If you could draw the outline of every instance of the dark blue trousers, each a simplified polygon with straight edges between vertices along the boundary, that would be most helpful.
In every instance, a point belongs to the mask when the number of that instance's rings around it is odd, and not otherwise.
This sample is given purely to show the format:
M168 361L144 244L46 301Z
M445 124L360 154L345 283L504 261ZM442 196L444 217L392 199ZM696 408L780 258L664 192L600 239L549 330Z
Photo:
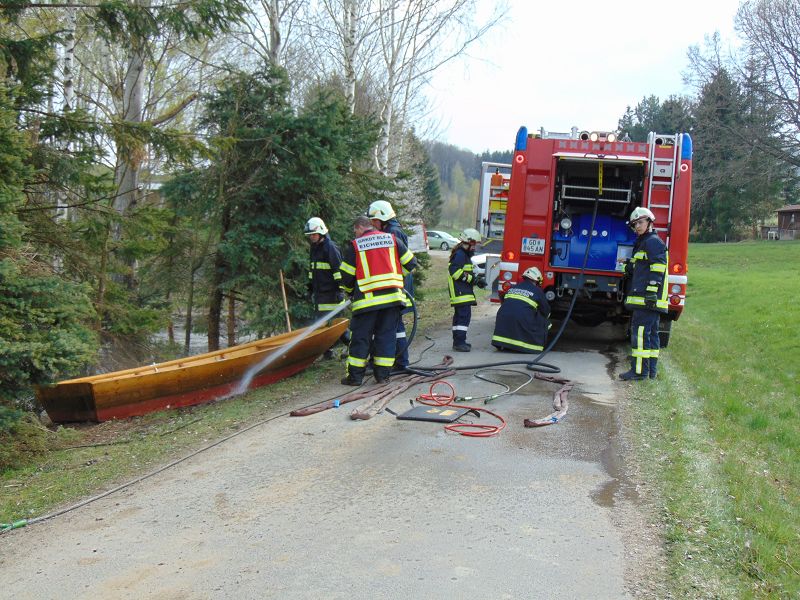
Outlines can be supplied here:
M466 343L468 330L471 319L471 304L467 303L462 304L458 304L454 306L454 314L452 322L452 327L453 343L456 344Z
M648 374L649 358L658 358L660 345L658 332L659 328L660 313L646 309L633 309L631 319L631 357L632 369L638 374Z
M353 378L360 379L364 376L372 347L372 355L374 372L387 378L394 363L396 340L396 330L400 307L393 306L386 308L362 312L354 312L351 318L350 325L351 337L349 347L347 363L347 372Z

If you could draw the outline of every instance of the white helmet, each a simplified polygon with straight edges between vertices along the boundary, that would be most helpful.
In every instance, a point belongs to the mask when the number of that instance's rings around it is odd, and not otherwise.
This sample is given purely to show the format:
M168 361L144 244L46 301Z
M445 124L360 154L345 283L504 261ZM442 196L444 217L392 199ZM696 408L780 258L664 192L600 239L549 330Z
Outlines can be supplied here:
M543 280L542 275L540 271L537 267L530 267L523 272L522 277L526 278L539 284L541 284Z
M655 217L653 213L649 209L642 207L636 207L632 212L628 224L632 226L633 222L645 216L651 223L655 221Z
M368 210L368 217L371 219L377 219L384 222L388 221L396 216L396 214L389 202L384 200L378 200L371 203Z
M321 218L315 217L311 217L306 223L304 229L304 234L309 235L314 234L325 235L329 232L324 222Z
M463 242L480 242L481 238L481 234L477 230L473 228L466 228L463 232L459 234L459 240Z

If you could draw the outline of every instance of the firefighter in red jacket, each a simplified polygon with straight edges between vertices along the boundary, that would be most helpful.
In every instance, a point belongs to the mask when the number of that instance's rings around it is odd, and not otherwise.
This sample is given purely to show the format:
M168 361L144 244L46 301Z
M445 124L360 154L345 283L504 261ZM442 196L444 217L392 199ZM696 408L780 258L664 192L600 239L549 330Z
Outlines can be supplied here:
M362 383L371 353L375 380L380 383L388 380L395 359L396 329L401 310L405 305L405 295L403 291L403 275L416 267L416 260L405 244L392 234L375 230L369 218L364 216L357 218L354 224L355 239L345 249L341 266L341 286L352 298L351 337L347 362L347 375L340 383L359 387Z
M635 231L638 236L634 245L631 259L626 263L625 270L627 285L625 305L631 312L631 370L619 375L622 380L642 380L648 377L656 378L659 353L659 315L668 311L666 276L668 261L667 251L664 243L653 229L654 215L649 209L641 207L633 210L630 217L629 224Z

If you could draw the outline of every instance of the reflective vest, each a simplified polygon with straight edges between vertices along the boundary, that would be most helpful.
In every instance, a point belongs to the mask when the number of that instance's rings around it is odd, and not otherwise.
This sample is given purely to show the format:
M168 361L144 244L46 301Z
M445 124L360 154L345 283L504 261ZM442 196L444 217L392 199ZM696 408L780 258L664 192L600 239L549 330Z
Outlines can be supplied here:
M406 298L403 290L403 266L414 268L416 261L412 253L391 234L372 230L354 240L344 258L340 268L342 273L342 288L352 295L353 303L351 308L353 312L379 309L389 306L405 306Z

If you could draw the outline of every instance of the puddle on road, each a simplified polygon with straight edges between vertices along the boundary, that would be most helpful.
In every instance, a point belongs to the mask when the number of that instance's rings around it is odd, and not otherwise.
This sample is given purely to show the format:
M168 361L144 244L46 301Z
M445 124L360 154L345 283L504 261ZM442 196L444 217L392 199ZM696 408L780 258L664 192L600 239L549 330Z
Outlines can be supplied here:
M610 479L592 492L592 500L600 506L613 507L618 500L638 501L639 497L634 485L626 476L624 461L624 450L620 436L621 425L618 405L615 398L608 399L609 393L592 393L594 387L590 381L577 383L569 395L569 412L561 423L539 428L517 429L508 432L512 443L519 448L528 448L545 457L567 457L578 460L599 463ZM531 398L532 403L527 405L524 401L514 408L508 418L520 423L526 418L543 418L552 412L551 400L553 394L558 388L557 384L536 380L518 392L519 396ZM607 339L589 345L596 347L588 349L603 356L605 363L605 375L613 380L619 368L620 356L619 347ZM568 354L587 351L586 341L579 345L576 341L573 348L567 343L559 346L558 351ZM514 387L522 381L520 377L496 375L489 376Z

